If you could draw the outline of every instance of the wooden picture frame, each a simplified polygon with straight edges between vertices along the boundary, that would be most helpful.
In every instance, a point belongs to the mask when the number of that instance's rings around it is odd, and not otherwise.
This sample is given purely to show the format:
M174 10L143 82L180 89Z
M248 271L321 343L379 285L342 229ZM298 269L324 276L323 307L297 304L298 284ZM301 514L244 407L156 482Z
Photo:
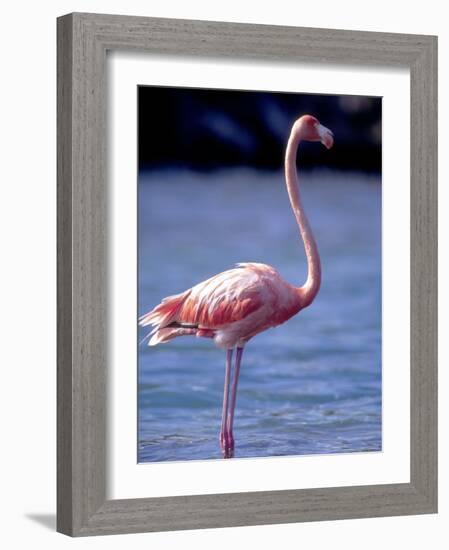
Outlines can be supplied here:
M75 536L221 527L429 513L437 512L437 38L428 36L241 24L75 13L58 18L58 411L58 451L57 530ZM117 500L106 500L106 385L108 361L107 348L107 248L108 239L106 167L106 53L108 49L234 59L247 58L277 61L301 61L405 67L410 69L411 129L411 365L411 474L409 483Z

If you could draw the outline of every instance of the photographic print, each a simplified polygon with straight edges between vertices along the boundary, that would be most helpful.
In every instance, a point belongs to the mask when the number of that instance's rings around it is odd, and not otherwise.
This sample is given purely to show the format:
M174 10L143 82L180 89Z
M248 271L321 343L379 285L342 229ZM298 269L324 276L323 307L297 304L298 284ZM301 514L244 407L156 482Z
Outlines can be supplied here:
M380 97L138 86L138 310L139 314L138 365L138 463L150 462L246 458L382 451L381 279L382 101Z

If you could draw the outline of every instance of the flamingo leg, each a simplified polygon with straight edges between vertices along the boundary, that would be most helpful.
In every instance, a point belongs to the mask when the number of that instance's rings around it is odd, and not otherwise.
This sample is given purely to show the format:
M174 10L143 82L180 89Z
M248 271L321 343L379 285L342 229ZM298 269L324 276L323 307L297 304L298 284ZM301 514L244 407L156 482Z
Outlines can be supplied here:
M235 365L232 388L231 393L231 397L227 419L227 430L229 441L229 449L226 458L231 458L234 454L234 448L233 425L235 408L236 402L238 381L243 351L243 347L236 347L236 356Z
M227 350L225 371L224 386L222 417L220 436L220 444L224 454L229 445L229 436L227 430L228 402L229 398L229 391L231 375L232 359L233 353L233 349L229 349Z

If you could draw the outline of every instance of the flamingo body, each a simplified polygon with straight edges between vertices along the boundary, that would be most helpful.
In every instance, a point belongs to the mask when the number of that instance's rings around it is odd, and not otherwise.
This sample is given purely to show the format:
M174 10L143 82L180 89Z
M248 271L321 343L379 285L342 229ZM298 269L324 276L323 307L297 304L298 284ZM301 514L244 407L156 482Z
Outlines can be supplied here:
M224 271L180 294L166 298L150 312L140 318L141 326L153 325L153 329L149 345L156 345L184 335L195 335L199 337L213 338L218 346L225 349L244 346L247 341L260 332L283 323L300 311L302 306L300 292L282 278L276 269L269 265L258 263L239 263L236 268Z

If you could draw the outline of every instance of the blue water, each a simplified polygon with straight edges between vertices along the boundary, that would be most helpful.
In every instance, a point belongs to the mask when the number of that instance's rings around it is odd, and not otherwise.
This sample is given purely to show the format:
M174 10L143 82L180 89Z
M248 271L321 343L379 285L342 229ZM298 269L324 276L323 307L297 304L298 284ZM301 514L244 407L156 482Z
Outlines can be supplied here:
M320 292L312 305L281 326L256 336L245 348L239 384L234 429L236 442L235 457L249 457L379 451L381 447L381 187L379 177L360 174L322 172L304 174L301 179L303 200L318 243L322 261L323 279ZM241 261L263 262L275 266L286 279L300 287L306 277L306 264L303 249L287 197L282 173L262 173L245 169L206 174L183 172L149 172L141 174L139 182L139 314L148 311L165 296L179 292ZM184 337L156 347L139 346L139 425L138 462L221 458L218 436L220 428L225 354L208 339ZM148 330L141 329L138 336L143 337Z

